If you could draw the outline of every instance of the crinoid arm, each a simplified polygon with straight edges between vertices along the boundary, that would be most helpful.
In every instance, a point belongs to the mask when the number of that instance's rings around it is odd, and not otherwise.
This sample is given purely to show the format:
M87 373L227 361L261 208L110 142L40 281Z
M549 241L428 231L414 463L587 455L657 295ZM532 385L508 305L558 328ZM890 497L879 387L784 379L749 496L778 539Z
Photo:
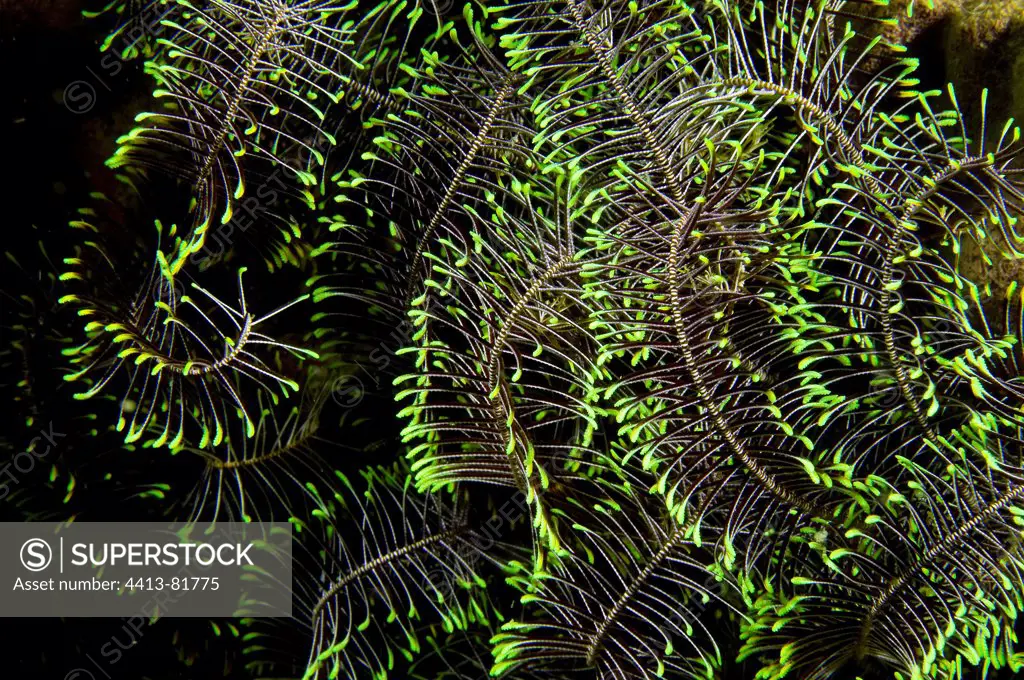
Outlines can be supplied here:
M104 256L102 240L87 243L92 252L65 262L74 268L61 276L63 280L81 283L111 277L104 285L115 297L106 299L83 293L68 293L60 301L74 306L79 316L87 318L85 343L64 351L76 369L64 379L85 385L75 398L89 399L126 380L117 426L129 443L148 435L153 445L179 447L185 439L187 428L194 425L199 446L222 443L229 419L240 418L247 436L255 434L257 414L250 414L253 395L261 393L274 403L298 390L298 384L273 366L282 352L305 358L316 357L316 352L281 342L262 332L264 326L278 315L308 299L306 294L258 317L249 307L243 281L244 267L237 273L237 305L228 304L192 280L186 289L183 276L176 275L158 251L155 263L148 266L134 295L127 300L117 281L121 275L110 257ZM98 270L88 268L87 262L95 262ZM78 228L89 229L83 221Z
M308 489L319 504L308 521L297 521L313 578L306 579L297 595L300 617L312 630L312 646L304 679L311 680L332 677L358 677L362 672L387 677L397 658L413 659L424 647L419 638L425 624L435 624L450 632L486 622L489 607L483 597L483 580L474 570L473 526L467 521L463 498L417 494L405 464L362 470L359 488L339 472L329 496L311 484Z

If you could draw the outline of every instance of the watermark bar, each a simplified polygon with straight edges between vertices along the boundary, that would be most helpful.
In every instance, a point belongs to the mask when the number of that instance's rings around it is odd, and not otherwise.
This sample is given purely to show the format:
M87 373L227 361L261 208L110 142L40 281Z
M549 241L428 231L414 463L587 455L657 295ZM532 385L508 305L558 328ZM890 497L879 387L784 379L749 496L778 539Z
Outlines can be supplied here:
M110 617L143 616L150 619L165 617L290 617L292 606L292 540L290 523L218 523L35 522L27 523L0 523L0 617Z

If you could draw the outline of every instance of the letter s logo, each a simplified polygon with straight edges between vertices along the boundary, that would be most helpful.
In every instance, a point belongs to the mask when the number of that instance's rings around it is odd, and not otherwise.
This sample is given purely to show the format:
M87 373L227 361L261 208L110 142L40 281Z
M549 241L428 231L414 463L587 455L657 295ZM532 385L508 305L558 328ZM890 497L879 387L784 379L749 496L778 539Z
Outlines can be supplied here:
M49 566L52 560L52 550L46 541L38 538L33 538L25 542L22 547L20 553L20 558L24 567L30 571L37 572L44 570Z

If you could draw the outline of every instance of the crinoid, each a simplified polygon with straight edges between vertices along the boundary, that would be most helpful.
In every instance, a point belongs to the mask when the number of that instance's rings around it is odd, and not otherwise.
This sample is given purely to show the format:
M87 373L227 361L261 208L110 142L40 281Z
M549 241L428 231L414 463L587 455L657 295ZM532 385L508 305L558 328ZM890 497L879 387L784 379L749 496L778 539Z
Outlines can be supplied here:
M87 202L66 246L63 303L85 326L65 352L69 380L99 417L111 403L119 411L89 432L121 431L131 466L156 461L143 475L113 467L107 474L140 484L145 510L163 518L292 522L296 621L266 621L254 614L232 628L252 678L532 678L835 680L986 678L1024 668L1014 626L1024 601L1021 529L1024 512L1022 340L1022 135L1012 121L996 120L986 82L968 99L896 43L902 26L866 0L473 0L451 11L432 0L389 0L369 5L329 0L166 0L164 19L138 49L155 86L153 105L122 138L108 164L131 198ZM96 489L125 491L99 473L108 456L59 472L81 475L74 508ZM122 17L135 3L114 3L102 16Z

